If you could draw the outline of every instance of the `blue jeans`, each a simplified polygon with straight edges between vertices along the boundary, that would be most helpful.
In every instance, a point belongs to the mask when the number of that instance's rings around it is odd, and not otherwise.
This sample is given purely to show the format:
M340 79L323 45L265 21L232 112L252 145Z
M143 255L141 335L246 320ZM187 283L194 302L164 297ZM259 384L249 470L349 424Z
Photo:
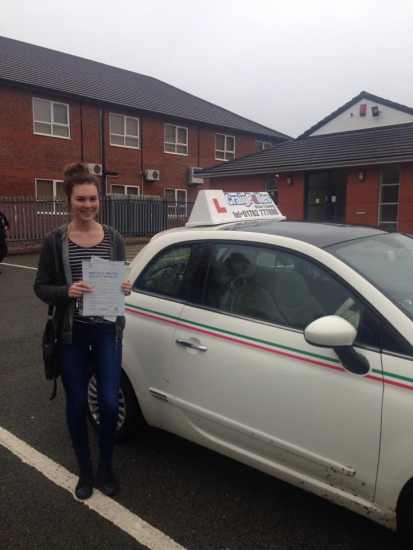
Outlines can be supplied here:
M115 324L91 324L74 322L72 344L59 343L59 349L61 376L66 395L66 417L73 448L80 468L87 468L92 466L91 453L89 443L87 421L88 395L88 372L91 346L93 351L93 360L96 371L99 413L99 465L111 464L117 427L119 404L119 391L121 374L122 340L116 340Z

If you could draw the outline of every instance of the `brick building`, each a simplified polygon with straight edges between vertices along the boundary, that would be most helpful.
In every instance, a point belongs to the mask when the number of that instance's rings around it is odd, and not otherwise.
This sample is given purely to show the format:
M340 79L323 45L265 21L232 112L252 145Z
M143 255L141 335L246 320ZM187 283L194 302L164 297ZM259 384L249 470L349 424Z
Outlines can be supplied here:
M153 78L41 47L0 37L0 196L61 196L62 167L69 162L86 161L102 177L103 193L135 194L157 196L180 200L194 200L200 183L191 173L192 168L209 166L241 157L288 140L288 136L260 125Z
M282 213L289 219L357 223L380 226L413 234L413 109L364 92L360 94L297 138L249 156L203 170L202 177L209 179L209 187L229 191L243 191L268 190L278 204Z

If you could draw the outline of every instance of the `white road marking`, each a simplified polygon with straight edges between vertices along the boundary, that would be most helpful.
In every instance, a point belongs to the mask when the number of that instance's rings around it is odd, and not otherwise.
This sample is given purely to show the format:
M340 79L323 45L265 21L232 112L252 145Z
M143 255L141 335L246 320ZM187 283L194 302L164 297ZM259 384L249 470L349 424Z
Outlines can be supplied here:
M74 495L74 488L77 482L77 477L55 462L39 452L6 430L0 427L0 444L22 460L22 462L33 467L54 483L70 492L77 502L86 506L114 524L132 537L141 544L152 550L186 550L166 535L159 531L112 499L95 490L91 498L85 501L78 501Z
M16 264L13 264L2 262L1 265L16 267L25 268L23 269L37 270L37 267L32 267L24 266Z

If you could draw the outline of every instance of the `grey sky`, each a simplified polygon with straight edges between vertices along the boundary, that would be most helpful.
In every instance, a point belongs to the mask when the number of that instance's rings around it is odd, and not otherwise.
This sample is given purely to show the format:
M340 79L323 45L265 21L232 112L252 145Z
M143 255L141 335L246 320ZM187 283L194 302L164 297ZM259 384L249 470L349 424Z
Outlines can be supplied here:
M154 77L266 126L295 137L364 90L387 99L413 107L413 0L116 0L3 0L0 21L1 35L90 59Z

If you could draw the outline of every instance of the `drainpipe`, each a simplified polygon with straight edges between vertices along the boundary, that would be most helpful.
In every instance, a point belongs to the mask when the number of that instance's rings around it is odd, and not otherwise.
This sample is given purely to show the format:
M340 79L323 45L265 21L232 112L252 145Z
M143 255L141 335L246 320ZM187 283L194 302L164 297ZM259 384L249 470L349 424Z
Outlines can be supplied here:
M143 115L141 119L142 123L140 125L140 139L141 159L141 169L140 173L141 179L141 195L144 195L144 177L143 156L143 124L144 118Z
M80 116L80 147L81 147L80 151L81 161L83 164L84 160L84 152L83 133L83 105L81 101L80 104L79 112Z
M105 131L104 124L104 111L100 109L100 141L102 172L102 195L105 196L106 194L106 186L107 176L106 172L105 163L105 152L104 129Z

